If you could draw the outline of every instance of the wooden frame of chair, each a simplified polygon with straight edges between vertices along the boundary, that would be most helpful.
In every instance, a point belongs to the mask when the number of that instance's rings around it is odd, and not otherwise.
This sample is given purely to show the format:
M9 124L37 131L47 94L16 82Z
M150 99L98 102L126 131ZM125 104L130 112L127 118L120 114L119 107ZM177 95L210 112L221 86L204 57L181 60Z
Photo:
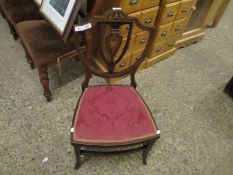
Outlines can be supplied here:
M79 26L74 27L76 38L76 48L79 50L83 49L83 51L77 53L80 59L84 66L86 75L85 79L83 82L82 87L83 93L88 86L90 79L93 75L98 76L104 78L115 78L131 74L130 75L131 79L131 86L135 89L137 85L135 79L135 74L138 68L148 54L153 42L155 31L155 27L148 27L143 25L139 22L137 18L128 16L129 15L118 9L110 10L105 13L104 16L93 16L90 20L89 26L93 26L92 27L84 31L85 35L85 39L86 43L85 48L80 46L79 33L81 33L76 31ZM74 138L74 134L71 130L71 144L73 145L76 157L75 169L77 169L81 166L80 159L80 155L100 154L107 155L130 152L134 151L143 150L142 159L143 157L143 163L147 165L147 156L152 147L156 140L161 136L158 132L155 137L151 138L137 139L132 141L128 141L121 143L111 145L98 142L91 144L87 142L77 142ZM136 63L122 71L118 72L114 72L114 68L117 63L122 59L126 52L129 46L133 25L133 24L142 29L149 32L149 38L147 44L143 53L140 59L138 59ZM97 49L104 61L108 66L108 72L104 73L97 72L95 69L90 66L90 57L94 55L92 55L92 47L93 43L92 32L94 25L97 29L96 36L97 34ZM102 35L101 37L100 25L104 23L111 26L111 34L107 36L105 41L107 46L108 53L111 57L110 62L106 59L105 54L102 50L102 47L100 42ZM119 27L126 24L129 25L129 30L126 43L122 52L119 57L114 62L114 58L117 52L120 47L122 39L119 33ZM101 148L111 149L118 148L124 148L124 150L109 150L105 152L101 151L85 150L81 148L92 148L96 149ZM82 95L78 101L74 114L72 125L74 128L76 114L79 106ZM111 39L117 40L119 42L114 46L110 45ZM133 148L128 148L131 146L138 146ZM152 115L147 105L148 110L152 117ZM155 124L157 129L156 122L152 119Z

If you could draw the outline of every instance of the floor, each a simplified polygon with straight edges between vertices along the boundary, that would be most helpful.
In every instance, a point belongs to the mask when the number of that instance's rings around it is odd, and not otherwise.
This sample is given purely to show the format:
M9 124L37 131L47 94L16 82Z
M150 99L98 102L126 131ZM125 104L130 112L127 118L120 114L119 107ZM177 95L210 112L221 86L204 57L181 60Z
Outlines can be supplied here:
M70 128L74 108L81 91L81 83L84 77L82 68L79 62L72 61L62 66L63 75L59 76L56 68L50 70L51 86L54 96L51 102L47 103L42 95L42 91L38 76L37 70L32 71L25 60L24 53L19 41L15 42L10 34L6 22L0 17L0 141L0 175L18 174L36 175L65 174L94 175L177 175L220 175L233 175L233 101L223 91L224 87L233 75L233 19L233 3L232 1L222 20L216 29L207 29L205 39L200 43L178 50L175 56L165 60L148 69L137 74L138 90L147 102L153 113L161 130L161 138L152 149L148 158L148 166L143 166L140 153L136 153L111 157L82 157L83 166L77 171L73 170L75 159L73 150L70 144ZM91 84L100 84L102 80L94 78ZM125 85L128 81L122 80Z

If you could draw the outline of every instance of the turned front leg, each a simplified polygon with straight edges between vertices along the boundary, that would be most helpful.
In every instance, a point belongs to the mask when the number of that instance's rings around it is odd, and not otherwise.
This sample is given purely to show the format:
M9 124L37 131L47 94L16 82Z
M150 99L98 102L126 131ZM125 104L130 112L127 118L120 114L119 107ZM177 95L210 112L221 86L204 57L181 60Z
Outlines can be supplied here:
M48 68L46 67L40 67L38 68L40 79L40 81L42 85L44 93L44 95L49 103L50 100L51 102L51 92L49 88L49 83L48 72Z
M26 59L27 61L30 65L31 69L34 69L35 67L33 62L31 58L27 52L25 52Z

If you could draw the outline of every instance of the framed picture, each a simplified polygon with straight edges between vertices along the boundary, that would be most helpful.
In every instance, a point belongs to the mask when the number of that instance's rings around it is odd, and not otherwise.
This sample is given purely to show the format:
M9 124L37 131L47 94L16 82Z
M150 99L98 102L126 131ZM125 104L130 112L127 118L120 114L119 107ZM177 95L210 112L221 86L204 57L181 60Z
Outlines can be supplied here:
M61 36L64 41L67 41L69 35L71 31L76 18L81 5L81 0L43 0L41 5L40 10L41 13L47 20L52 26L55 31Z
M42 0L33 0L36 4L39 8L40 7L42 3Z

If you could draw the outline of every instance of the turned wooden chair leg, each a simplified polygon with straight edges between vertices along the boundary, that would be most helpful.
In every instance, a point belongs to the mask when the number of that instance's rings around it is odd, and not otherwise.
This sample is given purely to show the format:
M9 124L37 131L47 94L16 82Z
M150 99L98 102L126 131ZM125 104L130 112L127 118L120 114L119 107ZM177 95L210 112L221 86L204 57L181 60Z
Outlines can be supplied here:
M0 12L3 18L5 19L5 15L0 7Z
M40 67L38 68L40 79L40 81L43 87L44 92L44 96L45 96L48 102L51 101L51 92L49 88L49 84L48 71L47 73L48 69L47 67Z
M153 146L155 142L155 140L153 140L149 141L145 146L145 150L144 148L142 156L143 160L143 164L146 165L147 165L147 157L149 152Z
M26 59L27 61L30 65L31 69L34 69L35 67L33 62L28 53L25 53Z
M77 170L80 168L81 165L80 158L81 153L80 155L81 151L81 146L79 145L72 145L74 146L74 150L76 158L76 163L74 169Z
M10 32L13 36L14 40L17 40L18 38L18 36L15 29L14 28L11 24L9 24L10 26Z

